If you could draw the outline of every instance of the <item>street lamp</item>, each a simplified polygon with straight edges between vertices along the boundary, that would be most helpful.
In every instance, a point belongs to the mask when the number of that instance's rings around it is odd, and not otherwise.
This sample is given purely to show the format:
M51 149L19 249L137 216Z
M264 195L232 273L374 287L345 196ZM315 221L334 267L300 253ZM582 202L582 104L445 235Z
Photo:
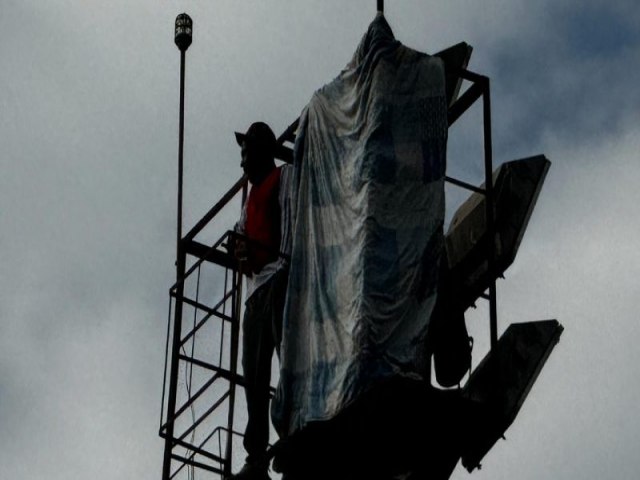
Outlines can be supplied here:
M178 258L180 255L180 245L182 238L182 195L183 173L183 155L184 133L184 95L185 73L185 55L186 51L192 42L193 24L192 18L184 12L176 17L175 26L175 33L174 40L181 53L180 76L180 95L179 128L178 189L178 210L177 214L178 220L177 230Z
M175 42L178 47L181 51L186 51L192 42L192 38L193 22L191 18L186 13L182 13L177 16L175 23Z
M186 266L185 254L182 239L182 206L184 127L184 98L185 76L185 53L192 42L193 24L192 20L185 12L177 16L175 23L175 35L174 40L181 53L180 76L179 138L178 157L178 187L177 210L177 238L176 273L176 298L174 320L174 325L169 383L169 393L167 405L167 428L165 434L165 447L162 480L169 480L171 476L171 467L172 449L174 441L174 422L177 392L178 367L182 317L182 300L184 293L183 279Z

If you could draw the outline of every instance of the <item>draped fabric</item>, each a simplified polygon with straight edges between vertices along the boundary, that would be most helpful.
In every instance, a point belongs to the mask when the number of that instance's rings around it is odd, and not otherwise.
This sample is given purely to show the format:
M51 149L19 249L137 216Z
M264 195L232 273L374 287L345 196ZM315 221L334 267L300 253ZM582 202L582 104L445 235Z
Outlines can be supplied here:
M397 375L420 379L424 372L424 342L436 298L439 262L443 247L444 185L447 132L447 113L442 59L412 50L397 41L383 16L379 14L372 22L349 63L336 79L316 91L302 113L294 151L292 206L293 218L291 264L284 318L280 381L272 406L272 418L280 435L291 435L310 422L330 419L373 387Z

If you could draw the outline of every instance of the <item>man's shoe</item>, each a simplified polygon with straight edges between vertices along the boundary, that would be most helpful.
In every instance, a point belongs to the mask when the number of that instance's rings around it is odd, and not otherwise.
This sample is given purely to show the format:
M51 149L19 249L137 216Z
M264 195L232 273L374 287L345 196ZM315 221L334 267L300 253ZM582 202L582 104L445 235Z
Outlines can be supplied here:
M268 474L268 465L261 465L249 463L245 463L242 469L237 473L230 476L225 480L271 480Z

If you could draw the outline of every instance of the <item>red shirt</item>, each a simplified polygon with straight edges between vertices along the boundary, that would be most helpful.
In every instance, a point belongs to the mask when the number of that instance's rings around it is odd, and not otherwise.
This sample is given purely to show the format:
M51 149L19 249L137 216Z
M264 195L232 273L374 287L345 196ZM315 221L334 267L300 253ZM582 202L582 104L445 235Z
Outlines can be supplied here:
M257 273L267 264L277 260L280 246L281 224L281 214L279 200L280 168L274 168L262 182L252 186L246 204L246 216L245 233L248 238L253 241L248 243L248 261L253 272Z

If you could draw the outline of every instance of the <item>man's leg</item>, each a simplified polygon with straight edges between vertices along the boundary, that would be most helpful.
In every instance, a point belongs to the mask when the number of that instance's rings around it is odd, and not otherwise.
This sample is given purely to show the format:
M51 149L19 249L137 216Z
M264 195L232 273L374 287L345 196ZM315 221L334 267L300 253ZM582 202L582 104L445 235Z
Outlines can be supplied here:
M248 455L247 464L265 465L265 473L268 463L265 455L269 439L269 405L270 395L269 391L271 374L271 363L274 347L271 329L270 281L261 287L247 300L243 324L243 353L242 360L245 383L245 389L248 419L244 440L244 446Z

